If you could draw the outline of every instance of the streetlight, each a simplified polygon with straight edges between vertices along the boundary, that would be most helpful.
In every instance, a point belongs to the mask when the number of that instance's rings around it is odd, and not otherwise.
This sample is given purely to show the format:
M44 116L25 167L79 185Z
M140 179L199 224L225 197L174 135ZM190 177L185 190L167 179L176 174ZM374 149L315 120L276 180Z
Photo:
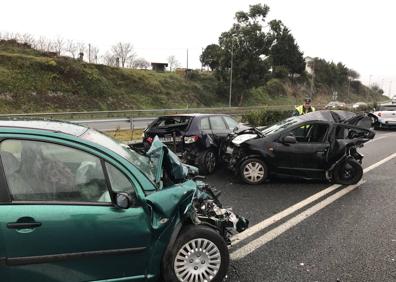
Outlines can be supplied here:
M234 45L234 38L237 34L235 34L235 33L231 35L231 61L230 78L229 95L229 107L231 107L232 95L232 83L233 69L233 65L234 49L233 51ZM235 31L238 32L240 27L237 25L235 25Z
M232 83L233 67L233 48L234 42L233 44L233 39L235 38L231 37L231 61L230 78L229 95L229 107L231 107L232 91Z

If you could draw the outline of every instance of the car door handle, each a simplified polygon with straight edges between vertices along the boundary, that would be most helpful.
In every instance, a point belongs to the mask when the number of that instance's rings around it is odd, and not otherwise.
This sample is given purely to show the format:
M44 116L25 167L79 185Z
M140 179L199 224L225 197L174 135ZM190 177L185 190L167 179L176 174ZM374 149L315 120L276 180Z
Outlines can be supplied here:
M43 224L39 222L25 223L19 223L15 222L13 223L9 223L7 224L7 228L12 229L28 229L40 227Z

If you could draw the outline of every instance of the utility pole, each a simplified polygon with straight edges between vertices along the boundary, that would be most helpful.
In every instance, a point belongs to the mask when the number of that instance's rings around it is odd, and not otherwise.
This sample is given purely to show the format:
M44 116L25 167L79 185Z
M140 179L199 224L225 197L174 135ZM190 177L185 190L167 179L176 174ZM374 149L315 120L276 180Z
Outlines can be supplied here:
M233 39L232 37L231 46L231 61L230 78L229 95L229 107L231 107L232 91L232 83L233 67Z
M189 66L188 68L189 58L189 51L187 47L187 52L186 65L186 70L188 70Z
M88 47L88 62L91 63L91 45L89 42Z
M311 89L311 100L313 97L313 90L315 79L315 59L313 59L312 62L312 74Z
M389 86L389 92L388 93L389 97L392 97L392 81L391 79Z

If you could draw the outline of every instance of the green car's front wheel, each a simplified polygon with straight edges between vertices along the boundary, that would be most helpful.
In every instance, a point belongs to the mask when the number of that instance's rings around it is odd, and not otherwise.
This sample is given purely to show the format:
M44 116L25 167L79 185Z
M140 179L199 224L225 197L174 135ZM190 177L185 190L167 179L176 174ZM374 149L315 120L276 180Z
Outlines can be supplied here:
M209 227L200 225L191 225L184 229L176 241L170 255L169 259L164 259L163 264L163 280L168 281L192 282L199 281L223 281L228 269L229 261L229 255L227 246L224 240L216 231Z

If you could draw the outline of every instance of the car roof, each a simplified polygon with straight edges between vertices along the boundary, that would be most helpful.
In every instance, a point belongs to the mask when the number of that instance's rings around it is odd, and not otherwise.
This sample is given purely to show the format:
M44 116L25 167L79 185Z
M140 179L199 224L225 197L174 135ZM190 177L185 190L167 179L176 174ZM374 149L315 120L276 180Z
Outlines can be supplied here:
M88 130L88 127L70 122L49 120L40 120L18 119L5 119L0 121L0 128L4 127L5 128L14 128L33 129L49 131L54 132L58 132L71 135L78 137Z
M320 121L337 122L345 120L352 118L355 114L351 112L338 110L318 110L320 111L316 111L299 116L297 117L301 119L301 121Z

